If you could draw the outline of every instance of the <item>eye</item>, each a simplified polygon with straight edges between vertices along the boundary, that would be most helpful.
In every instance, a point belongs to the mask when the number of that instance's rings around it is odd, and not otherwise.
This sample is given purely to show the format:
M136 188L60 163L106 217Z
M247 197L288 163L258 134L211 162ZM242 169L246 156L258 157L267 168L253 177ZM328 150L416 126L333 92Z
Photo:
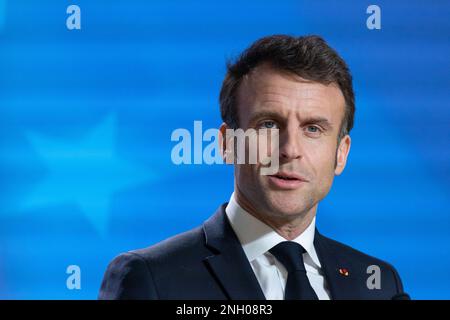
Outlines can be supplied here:
M264 129L273 129L277 128L277 123L276 125L275 121L270 120L266 120L261 122L260 127Z
M307 134L314 136L317 136L321 134L322 132L321 128L315 125L308 125L307 127L306 125L306 130Z

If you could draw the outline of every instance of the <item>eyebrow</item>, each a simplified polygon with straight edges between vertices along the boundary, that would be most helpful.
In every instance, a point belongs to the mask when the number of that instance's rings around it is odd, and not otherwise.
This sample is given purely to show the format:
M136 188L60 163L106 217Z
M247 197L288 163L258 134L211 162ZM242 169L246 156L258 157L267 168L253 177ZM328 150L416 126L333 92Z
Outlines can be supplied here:
M321 126L326 130L330 130L334 127L333 126L327 118L321 117L307 117L301 121L302 123L307 125L312 124L320 125Z
M258 120L265 118L269 119L280 120L280 121L284 118L282 118L279 113L270 111L261 111L254 113L251 117L248 124L253 124Z

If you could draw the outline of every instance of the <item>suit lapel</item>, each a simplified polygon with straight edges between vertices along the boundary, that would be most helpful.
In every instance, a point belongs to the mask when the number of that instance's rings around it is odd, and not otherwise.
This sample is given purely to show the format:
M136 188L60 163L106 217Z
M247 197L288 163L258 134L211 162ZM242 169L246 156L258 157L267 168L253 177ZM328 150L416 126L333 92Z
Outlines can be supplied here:
M331 299L336 300L356 299L358 296L360 279L357 276L357 272L353 272L351 262L340 255L330 244L330 240L321 235L316 228L314 243L326 282L330 291ZM346 270L349 275L344 275Z
M234 232L226 216L225 211L226 203L218 209L214 215L203 224L203 229L205 236L205 245L212 250L213 254L205 258L204 261L213 275L220 285L229 299L238 300L266 300L257 279L237 237ZM361 281L364 281L358 275L357 270L352 270L352 266L351 261L347 259L338 252L330 240L320 234L316 228L314 244L331 297L335 300L358 299L361 288ZM344 269L348 270L348 275L343 274Z
M204 223L203 228L205 234L206 246L213 250L214 254L205 258L205 262L214 276L220 284L229 299L239 299L264 300L265 297L258 282L251 266L245 254L239 241L226 217L225 210L226 204L223 204L216 212L213 216Z

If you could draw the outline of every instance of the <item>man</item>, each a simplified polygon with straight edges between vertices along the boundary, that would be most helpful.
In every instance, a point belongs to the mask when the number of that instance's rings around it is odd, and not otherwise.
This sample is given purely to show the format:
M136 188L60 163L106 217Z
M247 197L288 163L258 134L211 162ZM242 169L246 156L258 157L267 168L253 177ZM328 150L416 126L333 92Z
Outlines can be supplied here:
M114 258L106 271L99 295L100 299L366 299L390 299L403 295L402 283L395 269L387 263L369 256L321 235L314 226L318 203L329 193L334 176L343 173L351 145L349 133L352 128L355 109L351 75L346 64L324 40L317 36L295 37L281 35L262 38L249 47L228 69L220 94L221 115L224 122L220 129L223 138L227 129L257 129L277 130L279 168L274 174L261 175L262 163L235 164L235 187L229 203L223 204L202 226L164 241L148 248L129 252ZM227 158L227 138L220 141L224 157ZM367 269L378 273L371 282Z

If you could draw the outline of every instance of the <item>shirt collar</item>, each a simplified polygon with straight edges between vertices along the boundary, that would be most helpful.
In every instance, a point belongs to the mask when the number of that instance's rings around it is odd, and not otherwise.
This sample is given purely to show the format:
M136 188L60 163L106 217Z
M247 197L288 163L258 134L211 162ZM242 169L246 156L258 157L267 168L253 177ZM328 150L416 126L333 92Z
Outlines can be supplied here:
M233 193L225 210L227 216L233 229L237 236L250 263L255 259L264 254L277 244L286 240L269 226L244 210L237 202ZM292 241L299 243L306 251L316 266L320 268L321 265L313 244L315 232L315 216L312 221L305 231Z

